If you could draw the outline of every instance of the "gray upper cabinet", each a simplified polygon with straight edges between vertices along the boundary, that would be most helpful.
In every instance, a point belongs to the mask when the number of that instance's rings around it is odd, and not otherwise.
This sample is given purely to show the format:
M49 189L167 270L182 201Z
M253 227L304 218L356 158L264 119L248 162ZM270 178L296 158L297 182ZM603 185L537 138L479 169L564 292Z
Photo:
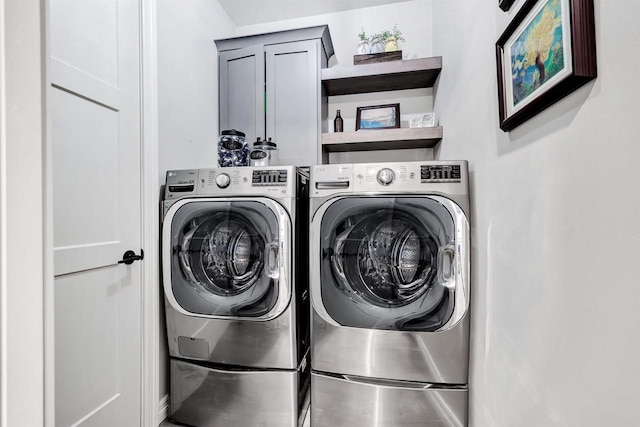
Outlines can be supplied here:
M219 54L219 130L236 129L245 133L251 145L257 138L270 138L277 143L279 150L279 164L308 166L322 163L321 133L327 131L323 116L327 102L321 83L321 69L327 67L328 60L333 54L333 48L327 25L323 26L216 41Z

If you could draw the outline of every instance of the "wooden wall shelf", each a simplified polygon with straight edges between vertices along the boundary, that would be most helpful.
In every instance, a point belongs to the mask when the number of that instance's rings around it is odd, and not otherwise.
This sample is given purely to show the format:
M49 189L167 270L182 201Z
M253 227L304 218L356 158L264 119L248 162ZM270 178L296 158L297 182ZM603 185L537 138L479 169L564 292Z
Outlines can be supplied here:
M442 66L442 57L432 57L407 60L393 61L381 63L359 65L347 67L322 68L321 80L328 96L410 89L432 87L440 73Z
M353 132L327 133L322 133L322 141L323 151L328 152L363 151L370 150L404 149L421 148L432 148L443 138L443 127L431 127L429 128L409 128L369 130L361 130Z

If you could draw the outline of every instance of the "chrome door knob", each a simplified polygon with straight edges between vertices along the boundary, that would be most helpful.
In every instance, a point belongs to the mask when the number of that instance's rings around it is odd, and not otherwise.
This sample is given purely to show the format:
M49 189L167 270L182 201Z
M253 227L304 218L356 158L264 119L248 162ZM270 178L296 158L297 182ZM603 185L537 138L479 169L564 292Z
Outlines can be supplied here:
M218 187L220 188L224 188L228 187L230 183L230 179L229 175L225 173L220 173L222 174L217 175L215 180Z
M389 185L394 181L395 177L395 173L391 169L387 168L383 168L378 172L377 176L377 180L380 184L385 186Z

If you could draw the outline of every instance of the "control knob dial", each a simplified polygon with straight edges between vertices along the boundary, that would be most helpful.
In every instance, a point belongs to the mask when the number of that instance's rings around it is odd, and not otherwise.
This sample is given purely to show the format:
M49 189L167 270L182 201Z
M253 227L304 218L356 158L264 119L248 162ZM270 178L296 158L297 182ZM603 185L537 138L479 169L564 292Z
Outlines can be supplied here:
M394 181L395 177L395 173L391 169L387 168L383 168L378 172L377 176L377 180L380 184L385 186L389 185Z
M230 183L230 179L229 175L225 173L218 174L215 179L216 185L220 188L224 188L228 187Z

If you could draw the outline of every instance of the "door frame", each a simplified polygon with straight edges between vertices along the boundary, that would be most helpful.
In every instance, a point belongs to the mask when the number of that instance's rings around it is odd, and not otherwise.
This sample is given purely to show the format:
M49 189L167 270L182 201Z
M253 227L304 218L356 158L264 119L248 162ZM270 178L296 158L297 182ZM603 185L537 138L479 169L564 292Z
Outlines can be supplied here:
M43 425L48 414L45 410L45 391L50 385L45 377L46 332L50 329L47 322L46 299L52 285L52 244L50 223L49 184L47 180L48 164L46 115L46 53L44 31L44 0L39 0L0 2L0 427L15 425Z
M53 252L52 162L48 90L50 85L49 71L48 0L21 0L0 3L0 76L0 427L6 427L17 424L55 426ZM148 255L143 262L141 316L141 425L155 427L159 424L159 284L159 262L158 257L159 221L158 150L157 135L156 0L139 1L141 51L140 55L141 135L142 244Z
M142 222L141 226L143 247L147 254L142 265L142 364L141 405L142 413L141 426L154 427L158 426L166 409L159 395L160 386L159 382L160 310L160 264L159 260L160 218L160 206L158 176L159 161L158 142L157 24L157 0L142 0L140 4L141 76L141 130Z

